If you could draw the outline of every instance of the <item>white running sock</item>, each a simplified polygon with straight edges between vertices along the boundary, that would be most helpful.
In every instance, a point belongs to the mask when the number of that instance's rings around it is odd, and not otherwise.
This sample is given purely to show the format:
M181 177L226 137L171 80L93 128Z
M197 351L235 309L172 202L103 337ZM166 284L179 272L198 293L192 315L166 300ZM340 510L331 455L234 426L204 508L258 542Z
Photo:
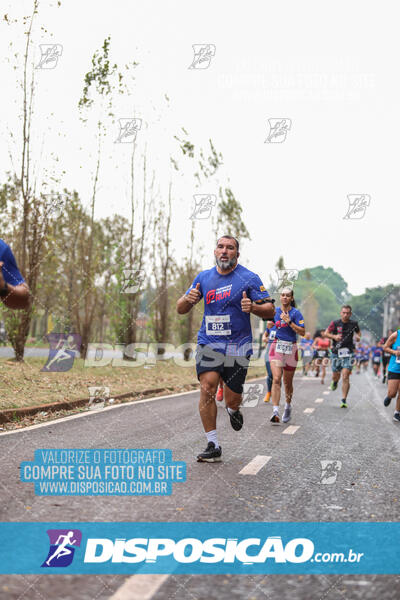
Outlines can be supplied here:
M230 415L232 415L237 411L235 411L229 407L227 409Z
M279 406L273 406L273 411L274 413L278 413L279 411Z
M285 409L287 409L291 407L291 405L290 404L286 402L285 405Z
M217 429L206 432L207 441L209 442L213 442L215 446L216 450L217 449L219 448L219 444L217 438Z

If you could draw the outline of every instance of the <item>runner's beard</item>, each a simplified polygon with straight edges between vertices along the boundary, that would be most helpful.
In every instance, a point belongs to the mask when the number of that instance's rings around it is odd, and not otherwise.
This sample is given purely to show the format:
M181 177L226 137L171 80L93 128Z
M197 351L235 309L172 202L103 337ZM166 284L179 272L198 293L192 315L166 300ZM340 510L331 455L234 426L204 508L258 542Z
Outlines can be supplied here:
M230 269L235 266L237 262L237 258L235 256L234 258L223 261L220 259L216 258L216 263L219 268L223 270L227 270Z

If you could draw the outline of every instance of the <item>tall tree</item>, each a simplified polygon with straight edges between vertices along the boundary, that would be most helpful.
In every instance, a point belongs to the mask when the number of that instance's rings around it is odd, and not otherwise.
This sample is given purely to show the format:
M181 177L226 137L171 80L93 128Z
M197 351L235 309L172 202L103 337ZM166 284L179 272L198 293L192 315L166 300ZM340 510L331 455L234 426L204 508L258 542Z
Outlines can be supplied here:
M16 60L15 70L21 69L17 88L21 90L21 104L20 117L21 135L19 139L11 132L11 139L15 148L15 156L11 151L11 161L14 171L7 188L3 188L3 206L12 218L12 226L8 227L10 243L22 273L31 291L31 299L29 307L25 310L18 311L4 310L7 331L14 350L17 361L23 361L24 350L34 312L41 265L45 251L45 238L49 225L52 206L51 198L38 190L40 175L33 146L34 110L34 102L37 86L34 59L34 30L39 12L39 1L33 0L30 15L22 18L24 41L23 61L20 61L19 52L15 52L14 56ZM10 25L20 25L18 19L11 19L7 13L3 20ZM3 236L7 237L6 230L3 229Z
M78 104L80 111L82 123L87 124L89 116L94 112L97 152L92 178L92 189L90 203L90 228L91 234L85 237L87 245L83 254L82 268L84 273L82 280L83 292L83 304L82 309L76 309L76 320L79 328L78 332L81 336L81 357L86 358L88 346L92 331L93 320L99 299L98 292L94 283L94 276L96 268L93 253L95 207L98 189L104 139L107 133L106 122L114 122L113 105L113 90L122 93L124 89L122 73L118 71L118 64L111 65L109 60L110 44L110 36L104 40L102 48L94 53L92 60L92 68L85 75L82 95Z

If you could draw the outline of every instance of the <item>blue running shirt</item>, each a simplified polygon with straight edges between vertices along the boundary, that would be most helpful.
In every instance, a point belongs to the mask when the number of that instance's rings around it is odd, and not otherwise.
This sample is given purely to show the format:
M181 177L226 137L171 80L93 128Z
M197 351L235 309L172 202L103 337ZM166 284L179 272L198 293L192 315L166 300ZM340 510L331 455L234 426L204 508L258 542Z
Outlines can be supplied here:
M252 354L252 335L250 321L250 314L242 311L241 304L243 292L254 302L261 303L270 299L269 294L265 288L259 276L238 263L234 270L225 275L219 274L216 267L203 271L197 275L187 293L200 282L200 294L204 301L204 314L201 326L198 333L197 344L212 345L214 350L230 356L243 356Z
M400 358L394 355L391 355L388 367L388 372L399 373L400 373ZM399 349L400 345L400 329L398 329L397 332L397 336L394 342L391 347L392 350L396 350Z
M284 341L296 342L297 336L296 332L283 320L282 321L280 317L282 312L283 312L281 307L276 308L275 316L273 320L275 324L273 328L276 332L276 339ZM304 319L302 313L297 309L292 306L289 312L289 317L293 322L294 324L304 328Z

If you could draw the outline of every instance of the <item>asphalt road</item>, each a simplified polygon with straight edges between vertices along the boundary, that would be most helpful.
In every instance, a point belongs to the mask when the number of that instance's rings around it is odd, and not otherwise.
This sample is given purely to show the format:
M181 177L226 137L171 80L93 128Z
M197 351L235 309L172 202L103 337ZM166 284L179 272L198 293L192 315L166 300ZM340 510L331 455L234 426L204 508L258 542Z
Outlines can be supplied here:
M218 420L219 439L223 450L223 462L213 464L197 463L194 456L206 446L197 410L198 392L120 407L27 430L0 436L0 459L1 521L356 521L397 521L399 516L398 466L400 457L399 424L392 421L393 407L385 409L382 402L387 387L368 374L352 375L348 409L340 408L341 391L331 392L318 379L296 376L291 426L299 427L291 434L284 434L289 425L273 427L269 422L271 406L260 401L257 406L243 409L245 425L241 432L232 431L225 410L220 406ZM75 448L171 448L174 460L187 461L187 483L175 484L173 495L165 497L42 497L34 495L33 484L19 482L19 464L25 460L32 460L36 448ZM400 576L337 575L199 576L172 575L163 579L157 590L145 596L156 600L255 599L266 600L274 598L304 600L398 599L400 592ZM137 598L133 593L116 592L128 578L122 575L83 576L41 575L2 575L0 579L0 597L10 599L80 599ZM322 460L338 461L341 467L333 484L322 484ZM239 475L239 471L257 455L270 456L270 460L254 475Z

